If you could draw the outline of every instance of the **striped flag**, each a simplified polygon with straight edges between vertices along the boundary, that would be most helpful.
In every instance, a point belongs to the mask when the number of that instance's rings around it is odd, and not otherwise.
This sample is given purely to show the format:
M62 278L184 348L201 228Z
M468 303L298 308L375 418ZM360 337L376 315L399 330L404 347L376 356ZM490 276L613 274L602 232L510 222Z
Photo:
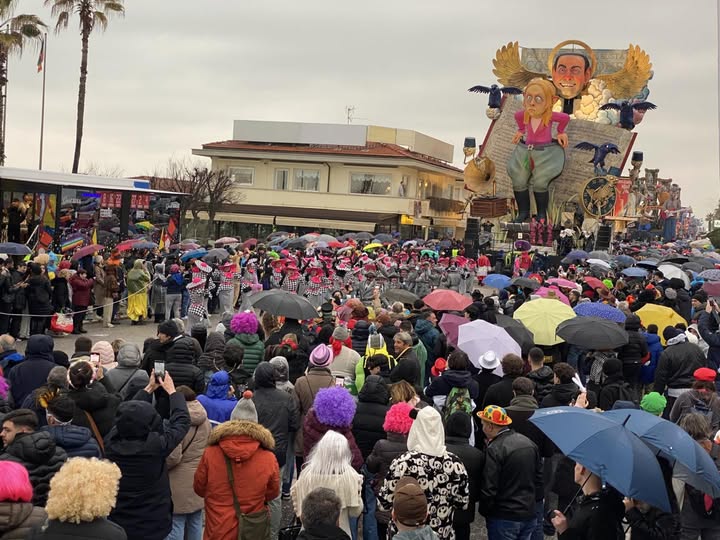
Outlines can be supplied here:
M37 72L39 73L43 70L43 66L45 58L45 41L46 37L44 37L41 46L37 62Z

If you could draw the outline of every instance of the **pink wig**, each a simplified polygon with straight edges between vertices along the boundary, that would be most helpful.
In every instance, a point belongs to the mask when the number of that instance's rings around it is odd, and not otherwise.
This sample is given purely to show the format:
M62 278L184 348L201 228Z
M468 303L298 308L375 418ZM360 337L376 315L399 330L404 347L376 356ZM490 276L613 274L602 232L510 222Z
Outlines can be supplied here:
M399 433L405 435L409 434L410 429L414 420L410 416L410 412L413 408L409 403L403 402L399 402L399 403L392 405L386 414L383 426L383 429L387 432Z
M253 313L247 312L241 312L234 315L231 321L230 326L231 330L236 334L253 334L257 333L258 327L258 319Z
M33 491L28 472L26 468L18 463L7 461L0 461L0 501L5 502L9 501L18 502L30 502L32 499Z

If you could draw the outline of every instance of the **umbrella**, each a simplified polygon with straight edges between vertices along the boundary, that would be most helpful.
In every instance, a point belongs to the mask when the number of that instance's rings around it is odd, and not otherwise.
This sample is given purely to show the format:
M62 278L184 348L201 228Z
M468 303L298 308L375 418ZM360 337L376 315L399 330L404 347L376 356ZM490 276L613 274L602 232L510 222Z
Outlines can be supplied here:
M720 282L716 281L713 282L707 281L703 283L702 288L709 296L716 297L720 297Z
M339 241L343 241L352 240L357 238L357 234L355 233L347 233L337 237L338 242Z
M547 282L562 288L577 289L578 287L578 283L572 281L564 278L549 278Z
M389 289L383 293L383 297L390 302L400 302L404 304L408 304L412 305L419 297L413 293L405 289Z
M542 298L546 298L549 296L556 295L554 297L570 307L570 302L567 296L560 291L557 287L541 287L532 293Z
M602 278L606 277L610 273L610 268L596 264L592 264L589 268L591 275Z
M187 251L188 250L192 250L199 249L201 246L198 244L193 243L190 243L186 244L175 244L171 246L171 248L175 248Z
M150 241L144 240L133 245L133 249L143 249L150 250L158 248L158 244L155 243Z
M324 241L315 241L313 244L313 246L317 249L327 249L329 246L330 245L326 242Z
M336 241L332 241L327 243L328 247L335 249L339 248L344 247L344 243L342 242Z
M617 266L628 267L632 266L636 264L636 260L632 257L627 255L617 255L614 260L619 265Z
M708 281L720 281L720 269L714 269L710 270L707 270L700 272L699 276L704 279Z
M674 464L673 476L710 495L715 498L720 497L720 476L713 460L708 453L679 426L662 418L637 409L623 409L604 412L604 415L622 424L662 457Z
M354 235L354 239L360 241L367 241L371 240L373 236L370 233L366 232L361 232Z
M243 242L241 245L243 249L248 249L248 248L256 246L258 242L258 240L254 238L250 238Z
M190 238L191 239L184 239L179 243L182 244L194 243L198 244L199 242L199 240Z
M636 266L647 268L651 270L654 270L658 265L658 261L654 259L644 259L646 260L637 261Z
M635 435L620 423L604 415L577 407L552 407L535 411L529 420L534 424L557 445L564 455L578 462L626 496L640 500L650 505L669 512L670 505L660 466L652 451Z
M533 279L522 277L517 277L511 280L511 284L516 286L520 288L528 288L534 290L540 288L540 283Z
M642 268L638 267L632 267L628 268L625 268L621 273L626 276L632 278L644 278L648 275L648 271Z
M197 249L189 251L183 254L180 258L182 262L187 262L193 259L197 259L201 258L207 254L207 250L200 248L202 249Z
M304 239L300 238L294 238L296 239L291 239L286 241L285 247L289 249L304 249L307 243Z
M574 309L575 313L580 317L591 317L604 319L616 323L624 323L626 319L626 315L618 309L610 305L597 302L584 302L577 305Z
M320 235L318 234L320 233L309 233L302 235L300 238L308 242L312 242L317 240Z
M682 256L677 255L673 256L666 257L660 262L664 263L668 262L669 263L674 263L682 265L683 264L687 262L689 262L689 258L685 256Z
M99 244L92 244L79 248L73 255L71 260L78 260L82 258L95 253L104 249L104 246Z
M610 263L602 259L595 259L591 258L586 260L586 262L591 265L596 266L594 265L600 266L607 269L610 269L611 267Z
M521 347L524 356L526 355L531 348L535 346L533 334L525 326L522 322L506 315L496 314L496 320L498 326L505 329L508 333Z
M584 282L594 289L601 288L599 289L607 290L607 286L600 280L594 277L590 276L585 276L583 279Z
M378 248L382 248L384 246L380 243L374 242L367 245L362 249L365 251L370 251Z
M606 350L620 347L628 343L628 335L624 328L614 322L603 318L583 316L565 321L557 326L556 334L567 342L589 350Z
M143 221L135 223L135 226L137 229L150 230L156 227L153 224L148 221Z
M142 241L143 240L134 239L130 240L126 240L117 244L115 247L119 252L128 251L132 249L133 249L134 245L140 241Z
M660 264L657 269L663 273L666 279L676 278L681 279L684 283L687 290L690 286L690 280L688 276L685 271L681 268L672 264Z
M514 244L515 249L521 251L528 251L532 248L531 243L525 240L517 240Z
M503 274L489 274L484 278L482 282L484 286L492 287L498 289L503 289L510 285L512 281L511 278Z
M640 317L643 326L646 328L651 324L657 325L662 344L664 345L665 341L662 335L664 329L669 326L674 326L679 323L686 325L687 321L671 308L654 304L646 304L634 313Z
M215 241L215 245L223 245L239 243L239 239L232 237L223 237Z
M288 291L275 289L258 293L251 300L252 306L277 316L283 316L297 320L312 319L318 316L317 311L309 301L304 297Z
M606 251L602 251L597 250L589 252L588 257L590 259L599 259L605 261L610 261L610 256Z
M415 247L417 244L417 240L408 240L402 244L402 248Z
M462 311L472 303L472 299L449 289L437 289L423 298L424 303L432 309L438 311Z
M374 237L374 242L383 243L389 243L393 242L393 238L391 235L387 234L379 234Z
M700 273L705 270L705 267L699 263L695 262L688 262L683 264L682 265L682 269L686 271L690 271L696 273Z
M565 258L570 261L578 261L588 259L589 255L586 251L582 250L573 250L566 255Z
M507 354L512 354L521 355L521 346L502 328L482 320L476 320L462 325L458 329L458 348L467 354L471 362L476 368L480 368L479 360L486 352L491 351L495 352L500 359Z
M714 259L710 259L702 256L697 256L695 257L691 257L690 263L696 264L702 267L703 270L714 269L716 261Z
M226 249L222 248L214 248L207 252L207 254L203 256L203 260L207 262L212 262L225 260L229 257L229 253Z
M328 243L333 242L337 242L337 238L331 235L327 234L320 234L316 239L316 241L319 241Z
M290 233L286 231L276 231L271 233L265 238L269 239L267 240L279 237L287 237L291 234Z
M457 349L458 346L458 339L459 327L469 322L468 320L463 317L449 313L444 313L439 323L439 326L446 338L449 345L450 344Z
M524 302L513 314L514 318L521 321L525 326L529 330L533 333L534 339L536 345L554 345L562 342L562 339L558 338L556 334L556 328L560 323L577 316L570 307L559 301L552 299L539 298Z
M27 255L31 253L31 249L27 246L23 244L16 243L10 242L0 243L0 253L8 255Z
M429 250L425 249L427 250L422 250L420 254L422 258L422 256L428 256L437 259L439 256L437 252L432 250Z

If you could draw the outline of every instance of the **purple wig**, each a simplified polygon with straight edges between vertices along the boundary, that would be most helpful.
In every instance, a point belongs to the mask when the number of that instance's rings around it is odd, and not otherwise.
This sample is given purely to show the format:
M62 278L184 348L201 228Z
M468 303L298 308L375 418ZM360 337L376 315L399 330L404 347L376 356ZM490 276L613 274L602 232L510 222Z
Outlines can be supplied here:
M336 427L349 427L352 423L356 409L356 404L349 391L342 387L335 386L319 390L315 397L313 406L317 420L326 426Z
M239 312L233 316L230 325L231 330L236 334L255 334L258 329L258 320L254 314L249 312Z

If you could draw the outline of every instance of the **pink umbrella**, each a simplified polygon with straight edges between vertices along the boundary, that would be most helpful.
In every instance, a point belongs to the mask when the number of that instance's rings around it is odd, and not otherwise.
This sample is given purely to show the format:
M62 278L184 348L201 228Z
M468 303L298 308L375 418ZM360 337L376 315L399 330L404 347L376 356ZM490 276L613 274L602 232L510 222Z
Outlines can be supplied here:
M557 277L559 278L551 278L546 281L549 283L554 284L559 287L566 288L575 289L578 287L578 283L572 281L567 279Z
M702 289L706 291L709 296L720 297L720 282L711 282L707 281L702 284Z
M542 287L535 291L533 294L540 296L547 299L550 292L554 293L557 299L570 306L570 302L566 295L561 292L558 288L553 286L554 287Z
M469 322L468 320L460 316L448 313L444 313L439 323L440 328L447 339L447 342L457 348L459 332L459 327L464 324Z
M427 306L436 311L462 311L472 303L472 299L457 292L447 289L437 289L432 292L423 298L423 300Z

